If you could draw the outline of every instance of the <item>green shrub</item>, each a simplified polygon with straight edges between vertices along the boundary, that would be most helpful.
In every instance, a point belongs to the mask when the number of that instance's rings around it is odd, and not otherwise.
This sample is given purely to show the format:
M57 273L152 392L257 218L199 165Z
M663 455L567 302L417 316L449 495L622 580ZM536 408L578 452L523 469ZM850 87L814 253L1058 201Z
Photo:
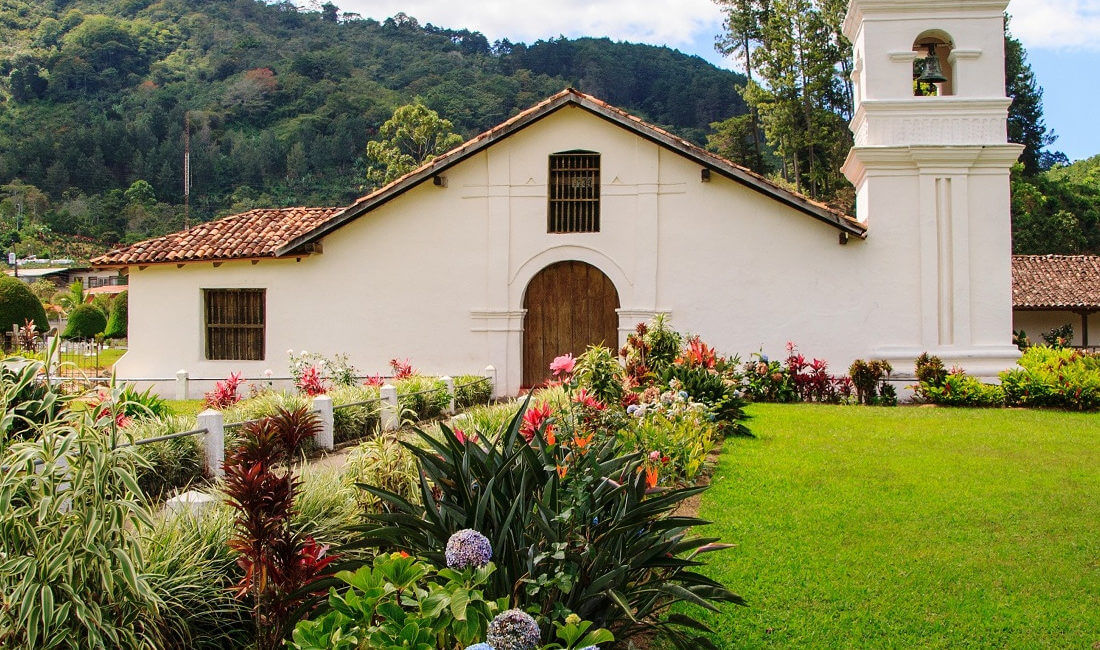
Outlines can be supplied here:
M513 605L557 621L570 612L611 630L620 641L645 632L665 633L680 648L708 647L698 632L707 628L687 614L667 612L674 603L687 601L713 608L712 602L744 602L719 584L693 571L704 546L712 541L687 534L700 521L671 514L681 502L706 488L667 490L651 496L639 454L621 455L613 436L602 441L588 437L583 450L578 441L584 430L571 428L577 417L559 417L554 426L559 444L547 444L538 432L546 430L546 421L537 428L531 445L521 435L525 420L522 408L499 439L460 442L450 429L442 426L442 441L420 431L419 436L426 449L405 445L415 454L422 474L419 505L378 487L363 487L388 504L389 512L367 515L369 523L360 527L351 549L377 547L408 551L439 566L445 561L443 548L452 533L470 527L488 536L498 568L484 588L489 599L512 596Z
M106 316L97 308L88 304L82 304L73 309L69 314L66 328L62 334L62 338L69 339L90 339L103 332L107 325Z
M368 438L376 434L380 423L381 404L377 400L380 392L377 387L358 385L336 385L328 393L334 404L334 439L337 443ZM354 406L344 406L359 402L372 402Z
M168 496L172 492L202 481L204 477L203 458L199 436L187 436L149 444L135 445L135 451L145 462L137 467L136 478L143 494L152 499L158 500ZM123 430L135 441L194 429L196 425L194 418L168 416L161 418L146 417L136 419Z
M368 484L378 487L413 503L419 501L419 472L415 457L403 444L391 437L380 436L359 445L350 453L346 461L343 479L346 485L351 487L361 483ZM378 512L384 502L369 491L356 490L360 510Z
M399 407L402 414L402 418L417 422L438 417L450 404L450 396L446 389L446 384L437 378L418 375L399 380L394 383L397 390Z
M941 385L921 384L921 394L931 403L948 406L981 407L996 407L1003 406L1005 402L1005 392L1002 386L982 383L979 379L960 372L951 372L946 375Z
M1049 347L1062 348L1070 345L1074 336L1074 329L1072 325L1068 323L1052 329L1041 335L1044 341Z
M714 415L721 434L747 436L752 435L743 422L750 417L743 412L746 402L742 397L738 384L722 376L703 367L674 363L667 367L662 377L662 382L675 392L682 390L694 401L703 403Z
M62 395L44 383L38 383L38 377L44 365L41 361L29 361L20 357L6 359L0 363L0 397L3 401L3 416L0 422L0 453L12 442L33 438L43 424L54 421L60 416L71 397Z
M121 339L127 337L128 329L128 291L121 291L114 299L110 307L108 322L104 334L105 338L112 339Z
M1011 406L1048 407L1085 411L1100 409L1100 356L1086 354L1076 350L1043 346L1033 346L1027 349L1019 361L1021 368L1002 372L1000 377L1006 396L1006 403Z
M233 423L253 420L274 415L281 409L293 411L311 404L311 399L294 392L269 390L258 393L246 399L240 401L224 411L225 423Z
M14 444L0 459L2 464L13 468L0 474L0 590L5 604L0 609L0 643L5 647L137 648L163 646L165 595L154 588L155 580L142 560L139 533L151 522L135 477L140 460L133 447L114 448L110 437L87 420L88 412L67 412L66 419L45 424L34 441Z
M889 382L889 378L892 371L892 366L887 360L879 360L865 361L861 359L857 359L850 365L849 374L856 391L858 402L865 405L874 405L895 406L897 402L896 390Z
M624 452L639 452L646 460L647 468L665 484L689 484L695 481L704 468L707 457L714 446L719 434L705 406L673 398L667 405L663 402L638 408L634 413L636 420L620 430L618 435Z
M21 280L4 275L0 279L0 331L11 332L13 325L23 327L27 320L33 321L39 332L47 332L50 328L44 308L41 302Z
M486 404L491 400L493 387L488 378L478 375L461 375L454 378L456 409L461 409L480 404Z
M467 409L453 419L453 427L461 429L468 434L474 434L486 438L492 438L499 437L513 418L519 407L518 403L510 402L510 403L474 406Z
M178 516L166 513L155 519L152 526L142 538L141 549L145 568L154 591L164 594L164 647L212 650L248 647L255 634L246 602L235 598L230 587L239 580L240 569L227 543L232 531L233 521L231 509L223 502L205 509L199 516Z
M623 370L615 354L611 349L601 346L589 346L585 353L580 356L576 365L575 376L580 386L584 388L605 404L618 405L622 399L624 391L623 384Z
M337 579L346 587L343 597L334 590L330 593L327 612L316 620L299 622L294 631L292 647L302 650L328 649L353 650L360 647L381 648L459 648L469 646L484 639L490 620L499 612L507 609L507 598L492 602L486 600L481 587L493 570L493 564L464 572L447 569L439 570L414 558L394 553L380 555L353 573L346 571L337 574Z

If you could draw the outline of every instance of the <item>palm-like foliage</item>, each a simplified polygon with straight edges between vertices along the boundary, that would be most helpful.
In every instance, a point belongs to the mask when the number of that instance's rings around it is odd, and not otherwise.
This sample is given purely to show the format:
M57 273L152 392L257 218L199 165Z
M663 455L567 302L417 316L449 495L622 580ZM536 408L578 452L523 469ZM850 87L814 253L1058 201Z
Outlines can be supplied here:
M569 611L608 629L621 641L644 631L659 630L680 647L709 647L711 642L693 633L707 628L687 615L666 613L675 602L690 602L713 610L715 602L743 603L742 599L694 570L700 553L725 547L689 533L692 526L708 523L700 519L673 514L679 503L705 489L648 490L638 454L620 455L613 437L601 442L586 438L580 420L557 422L556 435L537 436L531 445L519 434L525 409L520 409L502 436L478 443L469 436L462 442L445 426L440 440L421 432L423 448L407 443L421 468L420 505L378 487L360 486L388 504L390 511L366 516L370 523L360 527L350 549L375 546L406 550L441 564L445 542L452 533L465 528L478 529L491 540L498 569L487 588L488 597L510 596L518 607L538 607L545 616L558 617Z
M83 284L79 281L73 281L65 292L61 292L54 298L53 302L63 308L66 312L70 312L78 306L85 303L86 297Z

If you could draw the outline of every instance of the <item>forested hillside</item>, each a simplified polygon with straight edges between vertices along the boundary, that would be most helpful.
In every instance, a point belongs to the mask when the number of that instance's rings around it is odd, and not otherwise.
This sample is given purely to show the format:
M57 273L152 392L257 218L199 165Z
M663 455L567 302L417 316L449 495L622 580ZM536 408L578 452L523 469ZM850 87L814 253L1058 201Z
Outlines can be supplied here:
M364 191L363 147L396 107L419 97L468 137L569 85L588 91L698 142L704 141L710 123L746 112L739 91L744 77L667 48L611 42L606 39L557 39L528 45L488 41L481 33L433 27L401 14L383 22L363 19L327 3L320 12L304 11L287 2L269 4L253 0L0 0L0 237L4 246L20 239L20 253L34 253L35 229L92 236L105 241L131 241L182 226L183 132L186 112L191 120L192 217L196 220L255 206L345 203Z

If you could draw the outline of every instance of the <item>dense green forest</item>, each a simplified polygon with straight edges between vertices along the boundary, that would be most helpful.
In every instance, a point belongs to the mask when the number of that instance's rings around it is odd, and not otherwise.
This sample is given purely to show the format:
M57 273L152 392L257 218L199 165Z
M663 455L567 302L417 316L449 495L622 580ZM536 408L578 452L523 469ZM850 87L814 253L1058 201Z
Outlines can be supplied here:
M481 33L422 24L402 13L381 22L342 12L331 2L312 12L282 0L0 0L0 246L25 254L86 256L89 248L161 234L183 226L183 137L186 114L191 136L192 222L260 206L345 204L379 181L366 148L397 108L419 99L467 138L569 85L590 92L807 194L849 211L855 196L838 169L852 141L846 123L851 114L850 47L839 30L845 0L715 0L727 13L726 32L717 36L719 49L737 58L747 77L667 48L590 38L546 40L530 44L488 41ZM1028 146L1012 182L1015 250L1022 253L1100 252L1100 159L1069 165L1052 147L1056 138L1042 120L1042 90L1018 41L1006 30L1010 138Z
M540 41L530 45L500 41L492 44L479 32L438 28L402 14L380 22L345 13L328 3L318 12L305 11L288 2L266 3L255 0L0 0L0 216L7 241L22 239L21 252L31 253L34 228L92 236L104 241L132 241L182 226L183 130L187 111L191 124L192 216L196 220L256 206L344 204L365 191L364 147L395 108L417 98L452 122L461 136L472 136L568 85L590 92L695 141L704 142L709 124L746 111L739 92L745 78L671 49L588 38Z

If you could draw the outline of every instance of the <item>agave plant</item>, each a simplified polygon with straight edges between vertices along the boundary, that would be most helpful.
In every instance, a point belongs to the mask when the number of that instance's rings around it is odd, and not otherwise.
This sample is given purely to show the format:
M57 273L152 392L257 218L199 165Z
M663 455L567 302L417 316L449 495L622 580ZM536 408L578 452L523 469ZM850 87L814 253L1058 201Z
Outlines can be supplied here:
M716 582L695 572L701 553L726 547L715 540L690 535L691 527L709 522L673 514L679 504L706 488L649 489L640 454L620 454L614 436L584 430L582 421L562 412L556 423L544 420L530 444L521 434L526 403L501 435L492 439L459 438L452 429L442 426L440 439L419 431L421 446L405 443L417 459L421 471L419 504L376 486L359 486L389 505L386 512L369 515L347 550L374 547L407 551L442 565L446 541L455 531L470 528L483 532L491 542L497 567L485 592L491 598L510 597L514 607L539 609L545 620L561 619L571 612L610 630L622 641L643 632L660 632L679 647L709 647L713 644L697 633L707 628L686 614L667 613L671 605L685 601L713 610L719 601L743 604L743 600ZM546 436L548 426L556 425L553 436Z

